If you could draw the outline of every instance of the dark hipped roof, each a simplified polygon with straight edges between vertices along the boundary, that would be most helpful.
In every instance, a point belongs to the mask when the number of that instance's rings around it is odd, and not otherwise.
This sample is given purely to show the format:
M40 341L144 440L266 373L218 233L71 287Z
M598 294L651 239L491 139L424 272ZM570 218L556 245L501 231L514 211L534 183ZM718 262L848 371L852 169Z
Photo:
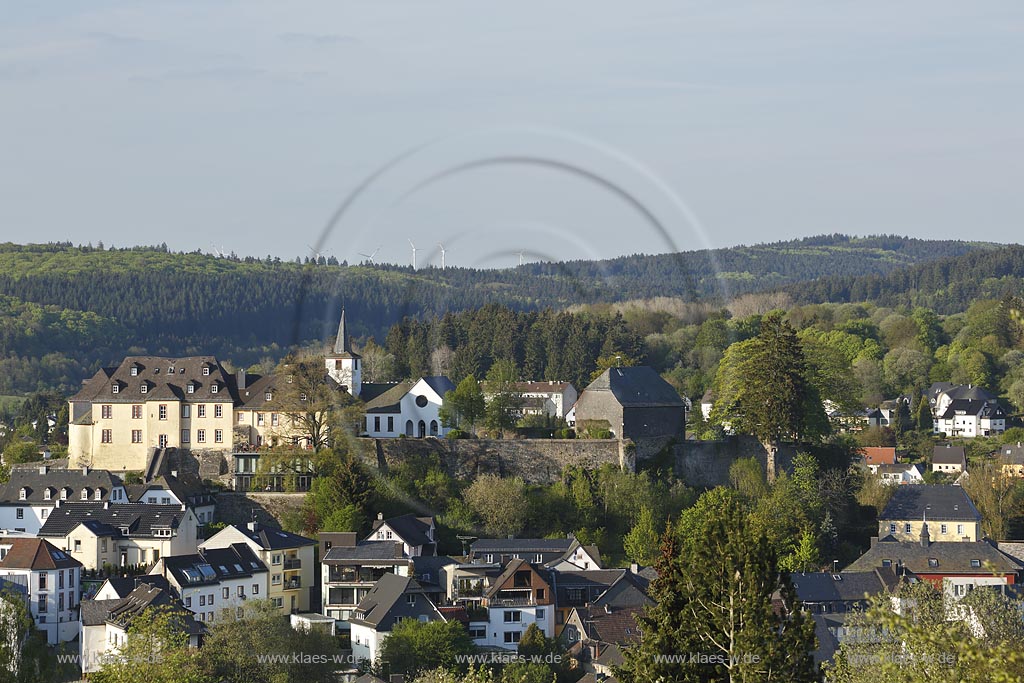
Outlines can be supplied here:
M622 406L643 407L668 406L675 407L684 407L685 403L676 390L652 368L647 366L609 368L587 387L584 391L610 391Z
M981 516L962 487L950 485L922 485L897 487L878 520L922 520L981 521Z
M60 497L60 490L65 487L69 489L68 499L79 499L83 488L87 490L88 500L93 500L97 489L101 492L101 501L109 501L112 488L123 486L121 479L107 470L76 469L66 470L50 468L40 462L40 466L32 469L12 469L8 483L0 491L0 502L25 504L54 505ZM45 499L45 492L48 487L51 491L50 501ZM20 500L20 492L23 487L26 492L26 499Z
M1005 417L1005 411L993 400L961 399L956 399L950 402L943 414L939 416L942 419L953 419L958 413L986 418L997 418Z
M837 574L825 573L792 573L790 577L799 600L805 603L847 602L861 601L880 593L891 591L899 583L893 569L879 566L865 571L845 571Z
M983 388L971 385L954 385L948 382L938 382L931 385L929 392L929 398L934 403L943 394L954 401L962 399L980 401L995 401L997 397L994 394Z
M177 358L150 356L128 356L118 366L100 369L69 401L76 402L133 403L163 399L196 402L230 402L234 400L231 391L234 383L214 356L196 356ZM141 391L144 384L147 388L146 394ZM112 390L115 384L118 388L117 394ZM191 383L193 391L189 394L188 387ZM131 374L134 367L137 375ZM202 374L205 368L209 374Z
M591 640L618 645L633 643L639 641L640 633L636 621L636 617L643 614L644 607L632 607L609 610L581 607L575 608L586 631L586 637Z
M884 567L883 560L888 560L893 568L902 567L915 574L976 574L992 570L998 573L1017 573L1023 568L1021 564L985 541L933 542L925 546L915 541L897 541L889 537L877 541L872 548L846 568L843 572L859 572L870 571L877 567Z
M189 634L200 634L204 629L169 591L147 584L141 584L124 599L98 602L111 604L86 608L85 603L99 601L82 601L83 618L87 608L90 614L90 621L95 621L101 609L107 608L107 614L101 623L110 622L125 627L134 619L145 614L145 610L152 607L168 606L173 608L180 619L182 628Z
M4 544L10 543L11 547L0 562L0 568L13 569L48 570L82 567L82 563L73 558L44 539L21 537L2 540Z
M243 543L237 543L225 548L208 548L191 555L167 556L163 558L165 570L171 573L178 585L182 587L216 584L225 580L251 576L269 571L266 566L253 552L249 546Z
M206 490L201 481L197 476L184 473L180 476L166 475L161 475L144 484L134 485L127 488L129 499L133 502L142 502L147 492L151 490L169 490L181 501L192 505L213 504L213 497Z
M80 524L86 524L95 534L118 537L123 536L121 528L129 528L128 536L153 536L157 528L167 528L176 529L187 514L179 505L161 505L134 503L116 504L77 502L66 502L55 508L47 518L37 535L43 537L65 537Z

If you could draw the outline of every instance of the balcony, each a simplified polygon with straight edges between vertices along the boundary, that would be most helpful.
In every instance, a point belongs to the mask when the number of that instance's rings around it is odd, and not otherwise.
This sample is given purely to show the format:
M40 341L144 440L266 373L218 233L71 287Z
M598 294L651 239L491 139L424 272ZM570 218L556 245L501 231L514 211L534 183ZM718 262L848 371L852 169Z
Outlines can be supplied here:
M301 569L301 559L297 558L285 558L283 565L284 570L297 570Z
M296 590L301 588L301 579L297 577L283 582L282 586L283 590Z
M520 607L535 606L536 602L530 597L513 597L505 598L497 597L488 601L488 607Z

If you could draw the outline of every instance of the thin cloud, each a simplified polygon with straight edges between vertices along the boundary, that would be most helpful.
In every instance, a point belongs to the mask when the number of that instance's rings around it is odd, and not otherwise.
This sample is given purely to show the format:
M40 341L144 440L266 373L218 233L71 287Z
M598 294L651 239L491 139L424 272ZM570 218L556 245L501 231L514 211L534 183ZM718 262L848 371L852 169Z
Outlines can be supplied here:
M354 36L339 34L319 34L295 32L291 32L278 35L281 40L288 43L315 45L321 46L360 42Z

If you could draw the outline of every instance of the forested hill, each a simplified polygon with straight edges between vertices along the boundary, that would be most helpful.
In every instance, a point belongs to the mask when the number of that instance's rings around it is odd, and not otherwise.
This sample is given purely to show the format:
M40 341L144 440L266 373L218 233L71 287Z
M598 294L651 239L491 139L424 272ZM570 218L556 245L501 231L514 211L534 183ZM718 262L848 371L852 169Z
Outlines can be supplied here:
M654 256L633 255L604 261L529 265L505 270L444 269L349 265L216 256L199 253L171 253L164 247L113 249L74 246L69 243L42 245L0 244L0 396L49 389L70 390L102 364L114 362L129 353L178 355L208 353L246 365L265 359L278 359L290 345L331 336L342 301L347 307L353 335L382 338L391 325L406 316L426 316L498 303L520 310L661 296L719 299L722 295L766 290L827 275L886 274L901 268L993 247L982 243L919 240L888 236L861 238L833 235L765 245Z
M1008 295L1019 295L1024 289L1024 245L1004 245L996 250L981 250L958 256L945 258L882 274L872 274L860 276L834 276L785 287L796 303L827 303L868 302L887 307L905 306L929 308L940 314L950 314L963 311L971 301L981 298L998 299Z

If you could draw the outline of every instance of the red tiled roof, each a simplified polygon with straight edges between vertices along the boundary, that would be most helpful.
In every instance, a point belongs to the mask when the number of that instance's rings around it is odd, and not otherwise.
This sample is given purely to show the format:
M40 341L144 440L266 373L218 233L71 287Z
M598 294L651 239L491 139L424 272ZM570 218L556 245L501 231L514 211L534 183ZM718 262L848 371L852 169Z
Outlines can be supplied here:
M896 464L896 451L895 447L864 447L859 450L864 456L866 464L871 465L892 464Z
M16 538L9 541L13 545L8 551L3 560L0 560L0 568L41 570L58 569L83 566L82 564L51 544L47 540L36 538Z

